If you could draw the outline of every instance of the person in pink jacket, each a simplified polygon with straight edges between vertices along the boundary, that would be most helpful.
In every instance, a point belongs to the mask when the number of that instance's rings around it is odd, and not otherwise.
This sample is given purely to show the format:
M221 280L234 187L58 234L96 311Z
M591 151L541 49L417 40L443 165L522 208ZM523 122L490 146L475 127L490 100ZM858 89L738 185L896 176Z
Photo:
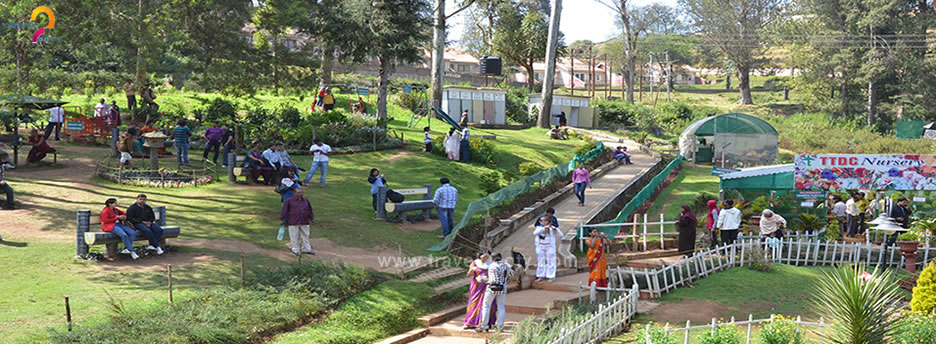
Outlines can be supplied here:
M584 206L585 196L585 191L586 187L590 187L591 183L590 178L590 172L584 167L584 163L582 162L578 164L578 168L573 171L572 176L572 181L574 184L574 192L576 196L579 200L579 206Z

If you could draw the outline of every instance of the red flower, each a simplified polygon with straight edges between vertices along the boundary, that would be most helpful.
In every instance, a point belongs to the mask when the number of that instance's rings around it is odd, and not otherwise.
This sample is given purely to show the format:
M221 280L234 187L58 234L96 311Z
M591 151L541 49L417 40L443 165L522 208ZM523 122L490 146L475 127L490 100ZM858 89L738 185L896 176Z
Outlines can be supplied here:
M854 170L856 176L860 177L865 175L867 171L865 168L856 168L855 171Z

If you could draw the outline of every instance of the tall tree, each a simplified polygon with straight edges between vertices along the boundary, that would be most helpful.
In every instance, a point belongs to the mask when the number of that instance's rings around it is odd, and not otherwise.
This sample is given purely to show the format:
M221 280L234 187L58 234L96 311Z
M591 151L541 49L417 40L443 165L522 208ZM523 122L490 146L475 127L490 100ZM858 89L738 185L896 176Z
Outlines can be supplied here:
M473 4L475 0L464 0L458 9L446 16L445 7L446 0L435 0L433 15L434 21L431 54L431 86L430 93L431 103L433 107L441 108L443 94L442 90L443 86L444 53L444 49L446 37L446 21L450 18L468 8Z
M544 73L541 95L540 105L540 109L537 121L540 128L546 129L551 127L550 123L552 102L554 85L554 79L557 51L557 47L559 40L559 27L562 8L562 0L552 0L550 15L549 30L545 52L545 59L546 67Z
M504 59L522 67L527 73L527 86L530 91L534 90L535 73L534 63L543 58L547 48L549 32L549 25L545 14L536 7L510 2L498 4L498 13L492 46L496 53ZM564 53L563 35L559 33L559 37L556 41L556 53Z
M691 22L691 27L696 31L702 34L706 41L717 46L728 59L734 63L740 83L739 88L740 93L739 104L753 104L750 89L750 83L749 76L756 59L764 53L768 47L767 41L762 34L765 29L778 18L785 0L729 0L725 1L705 0L679 0L679 4L685 11Z
M626 101L634 103L633 94L635 82L636 57L638 56L638 42L640 37L648 32L652 27L667 27L674 18L667 14L671 9L667 6L656 4L639 7L635 6L628 0L594 0L616 13L618 23L621 28L621 35L624 42L623 46L624 62L621 72L625 81L626 93Z

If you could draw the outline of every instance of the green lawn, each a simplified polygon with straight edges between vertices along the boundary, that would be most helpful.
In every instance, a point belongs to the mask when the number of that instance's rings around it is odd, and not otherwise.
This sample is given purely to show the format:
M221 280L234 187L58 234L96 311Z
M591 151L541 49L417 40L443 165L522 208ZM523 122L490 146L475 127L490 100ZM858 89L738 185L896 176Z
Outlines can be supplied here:
M682 164L682 169L677 176L658 196L647 212L651 216L658 216L661 212L668 219L676 218L681 211L681 205L692 205L695 199L700 193L705 192L710 193L717 196L719 185L719 177L711 175L711 166L696 165L686 162Z

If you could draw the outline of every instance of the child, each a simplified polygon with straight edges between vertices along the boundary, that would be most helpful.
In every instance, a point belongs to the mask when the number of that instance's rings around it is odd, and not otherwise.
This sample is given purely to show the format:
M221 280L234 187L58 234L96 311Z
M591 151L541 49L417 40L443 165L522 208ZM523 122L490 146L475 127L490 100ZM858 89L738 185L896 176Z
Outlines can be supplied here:
M555 277L557 264L556 259L556 239L561 238L563 233L556 227L552 225L550 218L544 216L540 218L540 224L533 233L535 236L535 244L538 264L536 275L538 283L545 280L553 281Z
M432 148L432 140L430 134L430 127L424 127L424 140L426 152L431 152Z

